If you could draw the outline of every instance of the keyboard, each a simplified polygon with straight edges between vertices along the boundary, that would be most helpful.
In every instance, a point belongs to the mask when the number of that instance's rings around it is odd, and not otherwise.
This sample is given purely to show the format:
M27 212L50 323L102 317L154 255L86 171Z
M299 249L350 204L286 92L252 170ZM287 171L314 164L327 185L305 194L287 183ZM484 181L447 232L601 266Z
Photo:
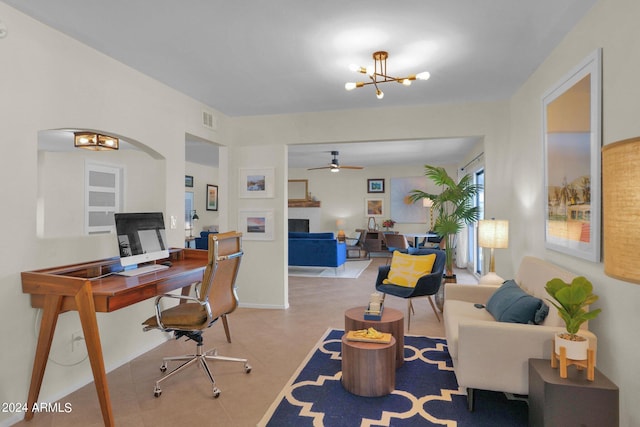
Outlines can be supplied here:
M137 276L154 272L161 270L165 270L169 268L168 266L160 264L152 264L148 265L129 270L122 271L115 274L130 277Z

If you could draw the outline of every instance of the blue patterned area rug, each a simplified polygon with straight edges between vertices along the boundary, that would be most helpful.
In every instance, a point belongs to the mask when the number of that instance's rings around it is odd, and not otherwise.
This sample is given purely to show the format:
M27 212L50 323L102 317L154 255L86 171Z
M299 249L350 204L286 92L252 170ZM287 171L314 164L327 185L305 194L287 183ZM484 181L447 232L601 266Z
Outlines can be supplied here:
M405 335L405 363L396 372L396 390L387 396L374 398L357 396L345 391L341 384L341 337L345 331L329 329L285 387L258 425L262 427L309 426L317 427L396 426L400 427L429 426L468 426L507 427L528 426L528 404L521 399L509 399L502 393L476 390L475 412L468 412L465 392L458 387L444 339Z

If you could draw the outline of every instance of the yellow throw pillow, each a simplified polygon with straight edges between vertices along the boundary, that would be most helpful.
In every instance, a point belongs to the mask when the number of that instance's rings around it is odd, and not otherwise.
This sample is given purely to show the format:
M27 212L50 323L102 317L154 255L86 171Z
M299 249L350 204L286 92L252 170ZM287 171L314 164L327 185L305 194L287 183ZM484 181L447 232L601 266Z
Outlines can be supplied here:
M405 287L415 287L419 278L431 273L436 258L436 254L424 255L414 255L404 254L398 251L394 251L390 269L387 279L382 280L384 284L392 284Z

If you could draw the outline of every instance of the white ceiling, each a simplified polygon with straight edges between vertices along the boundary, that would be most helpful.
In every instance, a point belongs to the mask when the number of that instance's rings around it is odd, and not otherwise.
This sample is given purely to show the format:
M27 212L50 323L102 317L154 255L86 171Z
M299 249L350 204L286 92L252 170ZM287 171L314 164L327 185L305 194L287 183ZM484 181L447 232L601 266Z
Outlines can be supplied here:
M3 0L8 4L44 23L230 116L256 115L502 100L512 96L596 0L397 0L393 2L354 0L347 1L257 0ZM388 74L402 76L427 70L432 74L428 81L417 81L409 88L396 84L383 84L384 100L377 100L370 86L346 92L344 82L361 80L365 76L349 71L349 64L372 65L371 53L377 50L389 51Z

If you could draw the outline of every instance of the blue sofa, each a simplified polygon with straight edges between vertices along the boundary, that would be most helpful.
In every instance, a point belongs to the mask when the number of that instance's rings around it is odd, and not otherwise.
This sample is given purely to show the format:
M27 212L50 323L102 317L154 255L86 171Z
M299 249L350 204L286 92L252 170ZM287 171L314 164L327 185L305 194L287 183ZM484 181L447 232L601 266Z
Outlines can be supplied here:
M218 234L218 232L201 231L200 236L195 238L195 248L197 249L201 249L208 250L208 240L209 234Z
M346 243L338 241L332 232L318 233L290 232L288 235L288 265L294 266L340 267L346 262Z

